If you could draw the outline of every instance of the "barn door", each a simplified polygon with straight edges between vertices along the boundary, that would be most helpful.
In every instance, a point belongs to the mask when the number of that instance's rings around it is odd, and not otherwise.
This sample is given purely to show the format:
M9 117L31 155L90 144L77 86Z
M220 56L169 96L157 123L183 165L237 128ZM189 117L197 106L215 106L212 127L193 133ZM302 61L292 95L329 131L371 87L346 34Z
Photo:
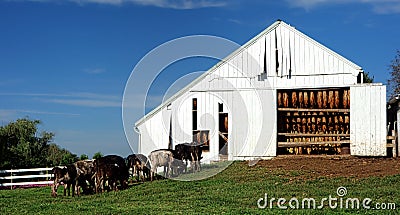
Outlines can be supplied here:
M219 113L219 154L222 155L228 155L228 117L228 113Z
M350 145L351 155L362 156L386 156L386 87L381 84L361 84L350 87Z

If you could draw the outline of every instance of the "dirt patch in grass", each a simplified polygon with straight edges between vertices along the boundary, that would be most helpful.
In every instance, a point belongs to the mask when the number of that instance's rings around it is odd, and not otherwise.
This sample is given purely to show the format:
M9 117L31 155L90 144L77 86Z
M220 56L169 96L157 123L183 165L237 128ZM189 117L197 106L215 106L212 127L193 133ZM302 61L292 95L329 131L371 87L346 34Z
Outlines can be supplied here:
M373 176L381 177L400 174L400 159L396 158L371 158L348 156L279 156L270 160L263 160L258 162L256 166L265 168L265 169L274 174L282 174L286 176L290 176L292 180L297 179L313 179L321 177L326 177L365 178Z

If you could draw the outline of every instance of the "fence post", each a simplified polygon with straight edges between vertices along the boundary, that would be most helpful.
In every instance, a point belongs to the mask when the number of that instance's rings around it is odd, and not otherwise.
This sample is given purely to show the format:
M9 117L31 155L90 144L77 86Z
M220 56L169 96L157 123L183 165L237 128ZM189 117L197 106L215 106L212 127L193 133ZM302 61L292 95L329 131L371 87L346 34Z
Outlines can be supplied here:
M10 173L11 183L11 187L10 185L12 191L13 188L12 184L13 182L13 180L12 167Z
M398 133L395 129L394 131L394 135L395 137L393 141L392 141L394 145L393 148L394 146L394 151L393 155L394 153L393 157L398 157L399 155L398 140Z

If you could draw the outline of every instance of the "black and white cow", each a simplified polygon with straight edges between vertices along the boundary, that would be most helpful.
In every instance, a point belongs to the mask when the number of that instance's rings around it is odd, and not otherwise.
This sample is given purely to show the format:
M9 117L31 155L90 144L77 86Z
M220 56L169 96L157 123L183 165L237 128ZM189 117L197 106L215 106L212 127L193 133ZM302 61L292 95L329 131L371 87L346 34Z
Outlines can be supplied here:
M188 163L189 160L191 163L192 171L195 172L200 171L201 168L200 161L202 158L202 152L201 145L203 144L187 143L183 143L175 146L175 158L186 162L186 167Z

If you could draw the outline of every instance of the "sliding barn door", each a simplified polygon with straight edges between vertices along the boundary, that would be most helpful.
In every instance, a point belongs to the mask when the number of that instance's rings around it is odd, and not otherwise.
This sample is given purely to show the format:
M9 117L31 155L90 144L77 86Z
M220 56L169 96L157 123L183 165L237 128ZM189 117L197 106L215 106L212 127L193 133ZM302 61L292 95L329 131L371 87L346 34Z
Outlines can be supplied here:
M351 155L360 156L386 156L386 101L386 87L380 84L362 84L350 87L350 145Z

